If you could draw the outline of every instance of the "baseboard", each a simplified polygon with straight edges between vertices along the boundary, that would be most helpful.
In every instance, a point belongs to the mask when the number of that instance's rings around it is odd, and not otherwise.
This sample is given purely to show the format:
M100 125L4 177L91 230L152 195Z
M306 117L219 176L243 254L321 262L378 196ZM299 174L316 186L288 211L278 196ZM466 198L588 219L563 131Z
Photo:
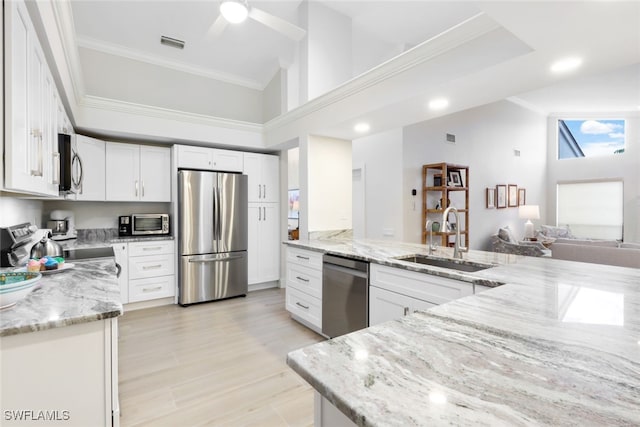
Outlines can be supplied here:
M175 297L168 297L166 298L162 298L125 304L123 306L123 310L125 313L129 311L133 311L141 309L156 307L166 305L174 305Z
M248 285L248 292L279 287L279 282L277 281L270 281L272 282L267 282L252 284Z
M321 329L305 320L295 315L290 313L291 318L299 323L315 332L323 337L327 339L331 339L330 338L322 333Z

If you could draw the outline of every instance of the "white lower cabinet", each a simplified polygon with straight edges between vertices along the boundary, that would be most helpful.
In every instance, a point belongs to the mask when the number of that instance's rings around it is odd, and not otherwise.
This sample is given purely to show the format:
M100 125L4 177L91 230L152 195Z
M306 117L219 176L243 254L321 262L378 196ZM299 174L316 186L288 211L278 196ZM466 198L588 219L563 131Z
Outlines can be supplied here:
M126 253L127 257L126 268L127 274L120 277L126 277L126 286L121 283L121 292L123 299L123 303L131 303L175 296L175 243L172 239L162 241L136 242L128 243ZM124 292L123 288L126 288L126 298Z
M297 248L289 246L286 249L286 309L296 318L301 320L317 332L321 332L322 324L322 253Z
M286 307L287 311L312 325L320 330L322 326L322 300L311 296L300 291L293 287L287 287L286 294Z
M122 303L125 304L129 302L129 292L128 285L129 287L128 270L128 243L119 243L117 244L113 244L112 247L114 251L116 263L120 266L120 270L118 278L117 278L120 290L121 298Z
M2 420L2 427L33 425L58 425L84 427L89 426L104 427L119 426L118 381L117 318L113 318L9 336L2 337L2 362L0 366L0 377Z
M170 297L175 295L174 287L175 285L175 276L173 275L141 279L134 279L129 281L129 302L134 302L143 301L160 298Z
M400 318L416 311L426 310L437 305L432 303L372 286L369 286L369 326Z
M471 283L408 270L375 264L370 264L370 272L369 323L372 325L404 316L418 310L422 310L473 294L473 284Z
M249 203L248 212L248 284L253 284L274 281L280 279L280 250L279 203Z

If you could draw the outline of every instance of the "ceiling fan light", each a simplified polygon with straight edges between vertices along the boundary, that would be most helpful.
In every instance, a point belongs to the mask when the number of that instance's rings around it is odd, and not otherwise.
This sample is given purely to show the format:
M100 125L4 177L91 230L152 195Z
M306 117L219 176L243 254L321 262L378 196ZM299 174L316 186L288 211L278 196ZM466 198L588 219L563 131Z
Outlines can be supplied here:
M223 0L220 6L220 11L222 15L228 22L233 23L240 23L246 20L248 16L248 7L246 3L242 1L232 0Z

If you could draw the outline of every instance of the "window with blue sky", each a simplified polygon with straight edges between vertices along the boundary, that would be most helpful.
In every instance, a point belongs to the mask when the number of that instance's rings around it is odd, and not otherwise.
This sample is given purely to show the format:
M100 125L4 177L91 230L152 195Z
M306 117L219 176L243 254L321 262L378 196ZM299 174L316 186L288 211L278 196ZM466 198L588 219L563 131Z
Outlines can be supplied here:
M558 120L558 159L605 156L620 154L624 153L625 147L625 120L607 119L595 120L592 119L588 120Z

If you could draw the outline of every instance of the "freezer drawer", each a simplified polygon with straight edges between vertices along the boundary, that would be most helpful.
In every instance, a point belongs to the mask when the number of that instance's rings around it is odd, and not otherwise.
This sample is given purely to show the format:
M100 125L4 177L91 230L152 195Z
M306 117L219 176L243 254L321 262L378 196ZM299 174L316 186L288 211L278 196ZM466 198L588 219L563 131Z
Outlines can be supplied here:
M180 260L179 295L179 304L184 305L232 297L246 294L248 290L247 263L247 252L234 252L232 253L214 254L187 256L182 256Z

